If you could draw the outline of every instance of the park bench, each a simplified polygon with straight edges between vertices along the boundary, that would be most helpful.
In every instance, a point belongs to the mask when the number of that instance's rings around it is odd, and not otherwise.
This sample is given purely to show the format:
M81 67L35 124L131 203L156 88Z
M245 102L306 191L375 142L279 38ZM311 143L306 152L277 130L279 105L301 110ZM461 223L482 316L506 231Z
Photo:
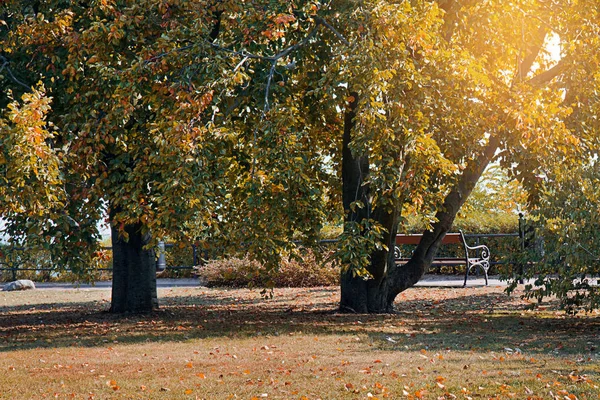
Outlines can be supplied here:
M463 286L467 286L466 285L470 270L475 267L479 267L483 272L485 277L486 287L488 284L488 271L490 267L490 252L488 247L484 245L469 246L466 241L462 231L455 233L447 233L442 240L442 244L462 244L465 252L465 257L436 257L431 264L436 267L447 266L455 267L461 265L465 265L465 276ZM396 234L396 244L394 251L396 262L401 264L408 262L409 258L402 258L401 250L397 245L418 245L422 237L422 234Z

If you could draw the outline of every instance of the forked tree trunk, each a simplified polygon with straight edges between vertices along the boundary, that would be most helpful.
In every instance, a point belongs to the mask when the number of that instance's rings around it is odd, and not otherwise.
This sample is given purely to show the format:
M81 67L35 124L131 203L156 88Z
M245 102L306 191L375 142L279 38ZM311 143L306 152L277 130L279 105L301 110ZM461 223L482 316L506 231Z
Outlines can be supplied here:
M383 239L389 250L383 250L372 253L368 270L374 278L367 280L353 276L352 270L341 274L341 288L340 311L362 313L380 313L393 311L393 303L398 294L417 283L430 267L446 233L450 230L458 212L470 194L481 175L493 157L499 143L496 137L492 136L488 144L476 161L470 163L447 196L441 209L436 216L438 221L433 225L432 231L426 231L408 263L401 265L395 264L393 252L399 214L401 205L397 205L391 212L372 207L369 201L369 188L363 184L369 172L369 161L367 155L355 157L349 147L351 141L358 94L351 93L355 100L351 102L345 116L342 161L343 199L346 221L359 221L369 217L381 224L388 232ZM360 199L366 206L353 212L350 208L350 203Z
M113 258L113 271L112 296L110 312L115 313L123 313L127 312L136 313L149 312L158 308L158 304L156 280L156 263L154 250L144 248L150 241L150 234L142 234L141 224L127 225L124 230L129 236L127 240L120 236L117 227L111 227Z
M417 283L429 268L440 246L445 235L451 228L458 212L470 194L485 169L494 156L499 144L498 135L491 135L489 142L479 155L469 163L456 184L450 191L437 215L437 221L433 226L432 231L426 231L408 263L396 266L393 259L393 252L396 230L397 216L400 212L401 203L392 214L374 212L370 216L389 230L390 234L383 241L388 244L391 254L376 253L371 255L370 271L374 272L375 279L367 281L344 274L341 280L341 295L340 309L344 311L369 312L382 312L392 310L394 301L398 294ZM356 103L355 99L347 110L344 123L343 176L343 186L344 206L347 216L359 221L365 214L351 215L347 202L353 202L359 193L361 199L368 198L367 189L361 186L368 171L368 156L354 158L348 147L354 125ZM518 72L515 76L515 83L527 76L543 46L547 33L547 27L542 24L534 40L529 43L526 56L518 67ZM439 5L445 12L442 31L444 38L449 41L453 35L457 26L455 21L461 17L461 9L466 3L455 0L439 0ZM551 81L561 72L562 68L554 67L528 81L530 85L541 87ZM356 100L358 94L351 94Z
M382 209L372 209L370 202L369 187L363 183L369 172L369 162L368 155L354 156L349 146L352 139L352 131L354 127L354 120L358 97L358 93L350 93L354 100L349 104L349 108L345 116L343 143L342 167L343 189L343 202L346 222L354 221L360 222L368 217L379 222L387 231L383 239L389 248L393 249L393 243L396 233L398 214L396 209L389 213ZM340 311L346 312L369 313L385 312L389 310L387 277L389 268L394 264L393 252L382 250L371 254L371 264L368 269L373 279L366 280L353 276L351 269L341 274L341 292ZM351 204L356 201L362 201L365 206L352 211Z
M435 257L444 237L452 227L453 223L458 212L474 188L477 182L493 157L499 144L497 136L492 136L484 149L475 162L470 162L458 181L446 197L440 210L436 215L437 222L433 226L431 231L425 231L420 242L416 247L409 261L390 270L389 279L390 287L387 294L387 300L390 308L398 294L417 283L428 270Z

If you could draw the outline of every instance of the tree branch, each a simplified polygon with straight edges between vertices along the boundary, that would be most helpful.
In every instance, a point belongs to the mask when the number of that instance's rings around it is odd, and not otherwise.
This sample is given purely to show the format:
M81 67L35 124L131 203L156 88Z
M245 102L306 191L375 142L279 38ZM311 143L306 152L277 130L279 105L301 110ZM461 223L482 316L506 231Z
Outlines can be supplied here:
M265 96L263 112L266 113L269 109L269 98L270 88L273 76L274 76L276 65L276 61L273 61L271 65L270 71L267 79L267 83L265 91Z
M236 66L234 71L240 68L248 59L264 61L268 61L271 65L267 79L267 86L265 90L265 104L263 113L269 112L269 93L271 89L271 84L276 71L277 62L291 53L308 44L308 42L316 36L320 26L323 26L331 31L343 43L347 46L350 46L350 42L336 29L328 22L319 16L315 17L316 25L302 40L297 43L287 47L275 55L267 56L251 53L245 50L233 50L214 42L214 38L211 34L212 42L203 38L202 43L211 47L216 50L222 51L234 55L241 57L243 59ZM173 53L188 50L198 45L198 43L194 43L153 56L144 62L148 64L152 63ZM217 22L220 20L217 17Z
M349 46L349 42L342 34L323 18L315 16L316 25L302 40L295 44L287 47L275 55L268 56L264 56L252 53L245 50L238 51L222 46L215 42L204 39L201 42L211 47L216 50L224 52L241 57L242 61L235 67L234 71L238 69L249 59L267 61L271 64L267 81L264 110L265 114L269 109L269 102L268 98L273 77L276 70L277 62L291 53L308 44L316 35L320 26L323 26L328 29L346 45ZM198 45L198 43L194 43L153 56L144 62L147 64L152 63L173 53L188 50Z
M565 71L567 67L567 65L564 59L561 59L555 66L533 77L527 81L525 83L536 88L540 88Z
M453 0L438 0L438 6L445 12L443 20L443 24L442 29L444 39L449 42L454 32L455 27L455 23L458 18L458 12L460 8L460 4Z
M540 26L537 37L537 41L529 46L529 52L521 62L517 68L516 74L513 80L513 85L520 81L523 81L523 78L527 76L531 69L543 46L546 36L547 32L547 28L544 26Z
M4 56L0 55L0 62L2 62L2 64L0 67L0 72L2 72L5 68L10 78L16 83L25 88L28 92L31 91L31 87L27 85L15 77L12 71L9 66L9 62Z
M321 17L315 17L316 25L301 41L284 49L275 55L269 56L263 56L245 51L245 50L238 51L227 48L216 43L204 40L205 43L217 50L226 52L243 58L242 62L237 65L236 69L248 59L267 61L271 64L267 81L265 92L265 103L263 112L265 113L270 109L269 98L270 89L273 77L276 71L277 62L291 53L308 44L310 40L314 38L318 32L319 26L323 26L332 31L345 45L350 45L346 38L330 24Z
M324 26L335 34L338 38L343 43L347 46L351 46L348 40L338 31L330 24L324 19L320 17L315 17L315 21L316 20L318 24L320 24Z
M192 44L177 48L155 55L144 61L144 64L149 64L158 61L158 60L171 54L183 51L188 50L198 45L196 44Z

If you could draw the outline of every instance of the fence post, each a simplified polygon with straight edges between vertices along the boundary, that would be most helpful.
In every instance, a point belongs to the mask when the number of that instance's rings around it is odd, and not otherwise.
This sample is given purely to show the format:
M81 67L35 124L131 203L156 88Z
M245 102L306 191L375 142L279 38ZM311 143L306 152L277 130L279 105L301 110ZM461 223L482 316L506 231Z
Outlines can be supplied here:
M17 276L18 264L16 261L15 252L15 248L14 243L11 243L11 247L9 253L9 257L8 257L11 269L12 278L13 282L17 280Z
M525 222L523 213L520 212L518 215L519 217L519 225L518 223L519 231L519 236L521 244L521 250L525 250Z
M156 268L157 272L165 271L166 267L165 246L164 240L163 242L162 240L158 242L158 249L159 253L158 260Z
M193 256L193 265L196 266L198 265L198 259L197 248L196 244L192 244Z
M519 223L518 225L519 229L519 233L521 252L521 257L524 257L525 247L525 223L524 214L521 212L519 212ZM522 277L524 272L524 261L522 258L519 262L517 267L518 269L517 271L520 277L519 282L521 284L525 283Z

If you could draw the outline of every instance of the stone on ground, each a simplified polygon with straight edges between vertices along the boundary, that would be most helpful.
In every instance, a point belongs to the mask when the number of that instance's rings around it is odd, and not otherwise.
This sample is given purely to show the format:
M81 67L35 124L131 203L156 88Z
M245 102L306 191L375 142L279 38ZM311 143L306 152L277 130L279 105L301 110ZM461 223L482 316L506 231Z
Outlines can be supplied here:
M17 280L4 285L3 290L6 291L27 290L31 289L35 289L35 285L33 281L29 280Z

